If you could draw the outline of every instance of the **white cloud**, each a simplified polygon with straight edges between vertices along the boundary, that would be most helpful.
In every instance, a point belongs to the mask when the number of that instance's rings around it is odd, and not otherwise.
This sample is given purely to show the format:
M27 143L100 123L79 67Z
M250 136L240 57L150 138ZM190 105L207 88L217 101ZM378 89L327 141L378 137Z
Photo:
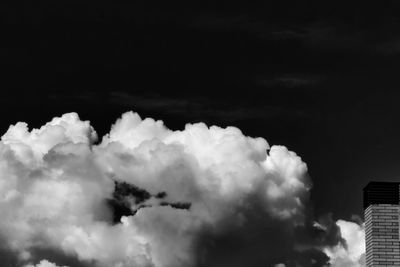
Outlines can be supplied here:
M2 143L8 145L24 163L29 163L34 160L39 160L52 148L56 145L64 143L83 143L88 144L97 139L97 135L96 133L88 121L81 121L77 113L69 113L64 115L61 117L57 117L40 128L29 131L27 123L21 122L10 126L8 130L1 138Z
M11 250L27 253L34 248L55 249L84 261L94 261L97 266L117 267L134 266L175 267L192 265L196 260L196 237L206 227L216 232L227 221L238 226L249 219L244 211L256 202L261 209L257 210L260 216L268 216L293 227L304 223L305 202L308 198L310 183L306 175L307 167L300 157L283 146L269 146L266 139L247 137L236 127L221 128L216 126L207 127L204 123L188 124L183 131L170 131L162 122L151 119L141 119L137 113L129 112L122 115L99 145L92 145L97 136L88 121L81 121L76 113L66 114L49 122L39 129L28 130L27 124L21 123L11 126L0 142L0 226L0 232ZM148 207L142 208L133 216L122 217L120 224L113 224L111 211L105 200L111 198L114 188L114 180L134 185L154 195L161 192L167 193L164 201L172 203L190 203L190 209L177 209L166 205L160 206L161 201L153 197L145 202ZM340 262L343 257L355 261L359 252L354 247L358 239L351 234L353 227L340 220L339 225L345 238L349 243L349 249L342 252L342 248L327 249L334 262ZM35 267L56 266L45 260ZM130 200L131 209L139 209L139 204Z
M342 220L339 220L335 223L339 226L342 238L344 239L346 245L340 244L333 247L326 247L324 250L326 254L330 257L330 262L332 267L361 267L365 266L365 230L364 225L360 225L356 223Z
M26 267L59 267L59 266L53 263L46 260L41 260L43 261L39 261L41 262L35 265L30 264L25 266ZM68 266L64 266L62 267L66 267Z

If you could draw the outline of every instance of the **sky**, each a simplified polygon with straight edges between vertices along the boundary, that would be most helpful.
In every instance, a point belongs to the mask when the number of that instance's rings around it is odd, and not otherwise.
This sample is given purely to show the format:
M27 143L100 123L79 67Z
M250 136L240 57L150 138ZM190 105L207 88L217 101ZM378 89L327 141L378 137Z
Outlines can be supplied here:
M398 66L400 51L399 4L395 1L254 1L122 1L114 3L103 1L77 1L61 2L46 0L28 4L2 3L0 8L3 40L0 44L1 79L0 108L1 114L0 129L3 136L11 126L20 121L28 123L29 129L38 128L55 118L74 111L83 122L88 120L100 138L89 144L102 146L102 138L126 111L137 112L143 119L148 117L160 120L172 131L185 131L185 124L202 123L221 127L234 126L245 136L264 138L270 147L280 145L296 153L307 166L308 186L312 187L308 193L307 218L313 221L353 222L360 223L363 217L362 202L362 188L370 181L395 181L399 175L400 118ZM236 241L219 240L228 244Z

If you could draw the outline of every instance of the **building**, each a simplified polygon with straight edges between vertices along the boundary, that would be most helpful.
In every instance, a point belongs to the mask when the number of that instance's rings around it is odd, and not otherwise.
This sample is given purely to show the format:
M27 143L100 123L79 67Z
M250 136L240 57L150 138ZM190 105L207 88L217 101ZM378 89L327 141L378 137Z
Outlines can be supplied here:
M400 239L399 226L400 198L399 200L400 183L394 182L370 182L364 189L364 208L366 235L366 267L400 266Z

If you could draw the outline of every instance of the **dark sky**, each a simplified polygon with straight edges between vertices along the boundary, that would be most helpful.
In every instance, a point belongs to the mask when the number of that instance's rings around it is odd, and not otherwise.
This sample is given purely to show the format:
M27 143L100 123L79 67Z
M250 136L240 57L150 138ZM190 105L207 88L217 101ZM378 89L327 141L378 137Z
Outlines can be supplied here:
M247 135L264 137L271 144L282 144L299 154L307 164L314 184L312 198L317 216L331 211L334 218L348 219L354 214L362 215L362 188L369 180L393 180L400 176L400 82L399 78L400 46L400 3L394 0L380 1L323 1L313 0L293 1L174 1L154 0L120 1L86 0L57 1L42 0L21 4L0 4L1 29L0 56L1 73L0 86L1 132L5 132L9 125L18 121L27 121L31 127L37 127L54 117L66 112L77 111L84 120L90 120L100 135L104 135L123 111L134 110L144 117L150 116L164 121L170 129L180 129L188 122L205 122L222 126L233 125L238 127Z

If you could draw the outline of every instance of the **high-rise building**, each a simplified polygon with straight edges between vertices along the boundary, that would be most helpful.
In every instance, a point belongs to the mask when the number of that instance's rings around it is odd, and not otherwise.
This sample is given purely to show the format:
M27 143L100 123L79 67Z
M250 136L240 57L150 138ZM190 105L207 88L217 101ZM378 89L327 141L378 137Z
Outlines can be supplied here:
M364 208L366 235L366 263L367 267L400 266L400 239L399 226L400 198L399 200L400 183L394 182L370 182L364 189Z

